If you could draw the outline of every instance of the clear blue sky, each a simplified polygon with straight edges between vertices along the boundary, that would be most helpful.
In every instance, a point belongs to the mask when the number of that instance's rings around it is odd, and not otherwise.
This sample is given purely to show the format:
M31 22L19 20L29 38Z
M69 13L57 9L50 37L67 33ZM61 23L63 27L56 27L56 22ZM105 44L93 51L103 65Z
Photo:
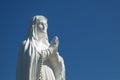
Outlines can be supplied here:
M25 38L28 27L29 20L35 15L43 15L47 17L48 19L48 24L49 26L48 33L50 41L56 34L58 36L60 40L59 51L60 53L63 57L65 61L66 69L66 76L67 80L120 80L120 2L115 0L61 0L18 0L20 1L14 0L3 0L1 1L0 2L0 80L15 80L16 64L18 52L20 46L22 42Z

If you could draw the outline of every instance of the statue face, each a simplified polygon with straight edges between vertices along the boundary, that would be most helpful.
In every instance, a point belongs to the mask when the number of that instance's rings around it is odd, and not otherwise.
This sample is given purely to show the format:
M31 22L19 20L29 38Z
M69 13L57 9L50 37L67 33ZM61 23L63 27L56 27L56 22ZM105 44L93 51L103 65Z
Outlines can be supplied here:
M45 32L46 31L48 26L47 21L47 19L43 16L35 16L33 19L33 23L36 27L37 25L37 30L42 31L40 32Z

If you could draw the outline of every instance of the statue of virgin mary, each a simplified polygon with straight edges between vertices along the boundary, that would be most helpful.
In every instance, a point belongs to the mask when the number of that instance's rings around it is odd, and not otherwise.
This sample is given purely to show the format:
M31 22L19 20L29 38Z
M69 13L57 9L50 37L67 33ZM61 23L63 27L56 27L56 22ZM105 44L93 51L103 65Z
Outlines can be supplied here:
M47 33L48 23L47 25L47 20L44 16L38 15L40 16L34 16L31 21L30 24L27 36L25 40L23 42L20 49L18 56L17 66L16 73L16 80L65 80L65 70L64 61L62 57L60 55L58 51L59 40L58 37L54 37L50 44L49 44Z

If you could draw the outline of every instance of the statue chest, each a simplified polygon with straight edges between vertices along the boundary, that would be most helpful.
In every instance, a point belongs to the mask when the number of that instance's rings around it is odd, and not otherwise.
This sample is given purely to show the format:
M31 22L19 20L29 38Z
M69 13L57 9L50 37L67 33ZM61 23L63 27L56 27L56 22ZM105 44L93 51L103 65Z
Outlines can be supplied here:
M50 44L45 42L39 41L40 42L36 41L33 41L33 43L34 47L38 50L36 51L42 52L40 51L48 49L49 45Z

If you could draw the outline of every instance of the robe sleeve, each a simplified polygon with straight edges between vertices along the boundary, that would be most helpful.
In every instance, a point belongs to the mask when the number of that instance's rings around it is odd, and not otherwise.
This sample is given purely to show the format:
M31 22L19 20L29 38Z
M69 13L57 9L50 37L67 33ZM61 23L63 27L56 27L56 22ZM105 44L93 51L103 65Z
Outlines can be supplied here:
M43 58L46 58L50 56L50 54L51 56L54 50L52 47L47 48L49 49L43 50L38 54L42 55Z

